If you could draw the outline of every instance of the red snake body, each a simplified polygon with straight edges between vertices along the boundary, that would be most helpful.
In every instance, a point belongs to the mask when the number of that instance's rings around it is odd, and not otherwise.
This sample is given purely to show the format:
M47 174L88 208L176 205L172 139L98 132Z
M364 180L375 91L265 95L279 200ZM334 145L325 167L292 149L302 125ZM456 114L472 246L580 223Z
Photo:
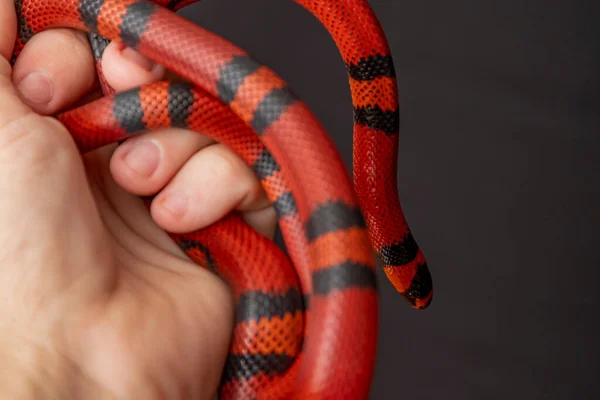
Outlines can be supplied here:
M187 21L165 7L177 9L195 1L151 3L137 0L17 0L15 4L19 19L19 31L13 62L32 35L49 28L66 27L93 32L106 39L122 41L190 82L160 82L114 95L105 83L105 97L57 116L70 131L82 153L147 130L172 126L195 130L229 146L254 169L274 206L289 255L248 227L235 212L202 231L171 236L194 261L217 272L231 287L236 303L236 325L218 396L225 399L367 399L375 362L378 322L378 304L373 248L380 257L389 280L414 308L425 308L432 299L432 284L425 260L410 232L398 199L396 176L399 128L399 113L395 72L386 38L367 0L296 0L320 20L335 40L348 71L354 110L354 189L339 154L317 120L280 77L227 41ZM101 49L95 45L97 59L101 59Z

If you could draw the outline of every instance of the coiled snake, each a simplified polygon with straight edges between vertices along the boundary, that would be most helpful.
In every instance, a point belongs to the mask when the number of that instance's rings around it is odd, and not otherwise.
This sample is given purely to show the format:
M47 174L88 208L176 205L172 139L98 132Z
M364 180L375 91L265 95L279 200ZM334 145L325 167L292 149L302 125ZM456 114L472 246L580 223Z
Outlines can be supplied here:
M414 308L425 308L432 299L432 285L425 259L412 236L400 206L396 178L399 128L399 111L395 70L386 37L367 0L295 0L320 20L336 42L348 72L354 110L353 162L354 188L337 151L317 120L281 78L227 41L171 12L197 0L159 0L154 3L136 0L17 0L15 4L20 21L13 63L25 43L37 32L56 27L71 27L89 32L105 97L57 116L69 130L83 153L143 131L170 126L181 127L206 134L232 148L255 171L274 206L289 255L251 229L234 212L203 231L171 236L194 261L218 273L231 287L236 301L236 325L219 392L219 399L367 399L374 369L378 326L378 302L373 249L380 258L389 280ZM121 41L184 78L183 82L161 82L115 94L102 79L100 60L106 40Z

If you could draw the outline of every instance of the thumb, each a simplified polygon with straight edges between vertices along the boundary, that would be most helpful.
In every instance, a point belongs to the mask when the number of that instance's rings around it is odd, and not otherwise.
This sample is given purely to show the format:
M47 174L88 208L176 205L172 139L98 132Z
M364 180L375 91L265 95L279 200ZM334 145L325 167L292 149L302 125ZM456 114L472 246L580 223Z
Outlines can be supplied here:
M16 29L16 19L13 1L0 0L0 73L0 194L2 205L0 209L0 221L6 222L3 215L13 211L12 205L33 206L48 195L64 189L58 185L57 178L66 183L63 172L67 171L71 174L83 176L82 160L72 139L64 127L56 120L36 114L20 98L12 82L12 68L8 60L11 59Z
M11 69L7 60L0 56L0 222L0 273L3 277L0 283L0 291L15 300L30 297L32 289L39 296L51 296L62 291L84 275L89 276L92 263L90 257L97 257L96 261L100 262L100 247L106 246L106 240L101 240L102 222L88 183L82 158L68 131L55 119L38 115L22 102L11 82Z
M52 198L63 198L67 189L75 189L84 177L83 163L74 142L65 128L57 120L36 114L20 99L11 81L11 68L6 59L0 58L0 167L0 219L5 223L7 217L14 221L14 207L27 208L30 213L36 212L38 203L45 202L44 212L50 211L49 206L59 206Z

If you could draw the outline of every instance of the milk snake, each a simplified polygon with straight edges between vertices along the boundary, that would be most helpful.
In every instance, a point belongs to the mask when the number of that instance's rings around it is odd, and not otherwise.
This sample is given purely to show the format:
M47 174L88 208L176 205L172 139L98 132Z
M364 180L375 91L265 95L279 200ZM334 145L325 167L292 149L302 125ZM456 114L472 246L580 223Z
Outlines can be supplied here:
M317 120L282 79L229 42L172 12L198 0L158 0L152 3L138 0L15 0L20 27L12 62L33 34L52 28L67 27L88 31L105 97L57 116L70 131L82 153L122 140L137 133L164 127L182 127L205 134L233 149L255 171L276 211L288 254L247 226L238 214L232 213L203 231L170 235L194 261L218 274L231 286L236 304L236 324L218 395L221 399L367 399L375 363L378 328L378 299L373 251L379 256L388 279L414 308L425 308L432 299L432 284L426 261L410 231L399 202L396 176L399 130L399 108L395 68L385 35L367 0L295 0L320 20L336 42L348 73L354 111L353 160L354 186L334 145ZM101 59L107 40L118 40L173 71L183 79L160 82L115 94L102 78Z

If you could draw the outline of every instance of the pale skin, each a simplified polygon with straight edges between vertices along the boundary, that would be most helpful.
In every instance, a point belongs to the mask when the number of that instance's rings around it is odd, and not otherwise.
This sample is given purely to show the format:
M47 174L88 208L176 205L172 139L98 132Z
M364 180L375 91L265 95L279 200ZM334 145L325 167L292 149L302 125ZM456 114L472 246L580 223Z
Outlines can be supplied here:
M254 229L271 238L275 227L275 214L252 171L234 153L204 136L182 130L167 130L145 133L119 146L114 145L80 156L68 132L51 116L98 91L91 51L83 34L67 30L55 30L42 33L29 42L12 70L9 63L17 30L13 0L0 0L0 222L0 316L0 399L146 399L210 399L215 393L228 349L233 323L233 303L228 287L213 274L194 265L163 231L184 232L203 228L234 209L239 210ZM113 44L107 50L103 66L108 82L118 91L161 79L166 72L128 48L124 50ZM149 212L137 196L157 194Z

